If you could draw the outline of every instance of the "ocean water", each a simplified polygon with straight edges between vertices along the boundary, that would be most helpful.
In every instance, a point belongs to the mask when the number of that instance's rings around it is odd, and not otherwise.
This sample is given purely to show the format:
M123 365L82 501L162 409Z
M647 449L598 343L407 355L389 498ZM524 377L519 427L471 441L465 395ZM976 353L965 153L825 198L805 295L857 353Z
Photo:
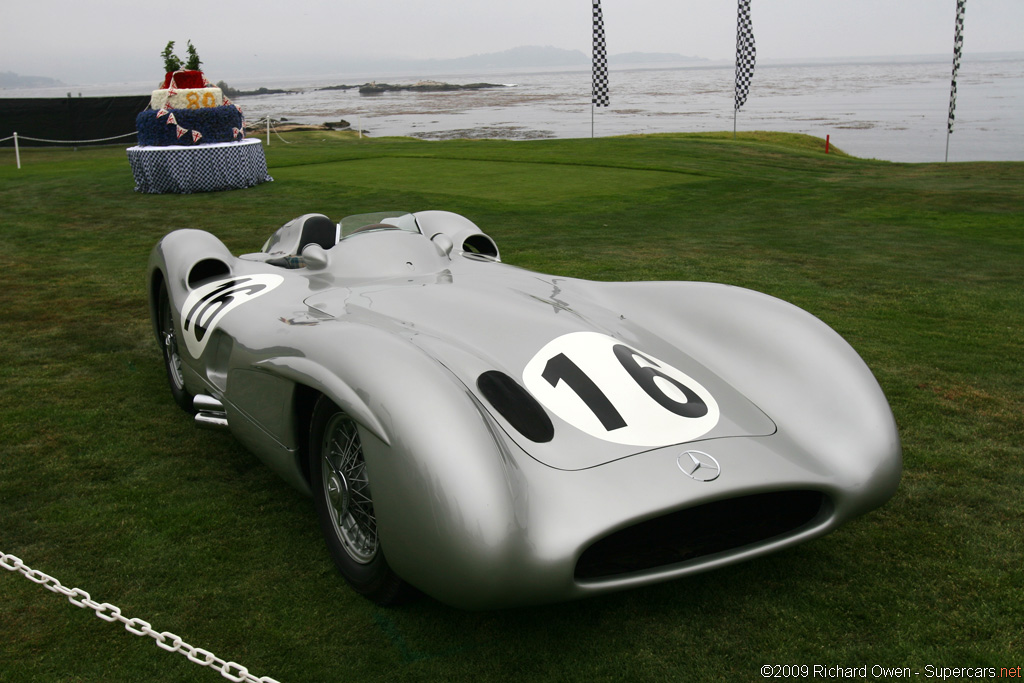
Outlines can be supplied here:
M734 126L733 92L734 69L732 64L614 69L610 75L611 106L603 109L590 106L590 70L549 70L384 76L356 74L271 81L227 81L236 89L285 88L289 93L238 98L251 127L268 116L299 123L316 124L344 119L373 137L396 135L432 139L489 137L511 139L569 138L667 132L732 131ZM736 129L804 133L830 139L832 145L859 157L908 162L941 161L945 159L952 56L818 63L759 63L746 104L735 118ZM954 132L949 138L949 161L1024 160L1024 54L965 56L959 73ZM507 86L494 89L433 93L393 92L361 96L357 90L321 90L323 86L369 82L414 83L422 79L456 83L489 82ZM3 97L63 96L66 89L86 95L142 93L157 86L148 83L0 92Z

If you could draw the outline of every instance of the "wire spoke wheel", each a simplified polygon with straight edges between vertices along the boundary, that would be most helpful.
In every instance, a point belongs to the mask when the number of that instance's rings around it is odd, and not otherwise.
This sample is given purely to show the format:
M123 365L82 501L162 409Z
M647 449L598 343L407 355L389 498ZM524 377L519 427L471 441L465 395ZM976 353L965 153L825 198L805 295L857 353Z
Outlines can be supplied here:
M184 380L181 359L178 349L178 345L170 310L169 302L165 296L163 305L160 312L160 335L169 379L174 387L180 390L184 390Z
M157 311L157 319L158 341L161 347L168 382L175 401L186 412L193 412L193 396L188 391L185 384L182 356L180 351L171 302L166 286L161 286L159 293Z
M366 463L360 426L326 397L322 395L314 407L310 426L308 456L310 482L314 495L314 505L327 548L335 565L346 580L357 592L382 605L398 604L415 595L415 590L401 579L388 565L378 532L378 521L371 491L370 468Z
M371 562L377 554L378 548L376 521L366 468L357 427L353 421L341 412L333 416L327 425L321 452L321 463L324 489L332 524L344 549L355 562L365 564Z

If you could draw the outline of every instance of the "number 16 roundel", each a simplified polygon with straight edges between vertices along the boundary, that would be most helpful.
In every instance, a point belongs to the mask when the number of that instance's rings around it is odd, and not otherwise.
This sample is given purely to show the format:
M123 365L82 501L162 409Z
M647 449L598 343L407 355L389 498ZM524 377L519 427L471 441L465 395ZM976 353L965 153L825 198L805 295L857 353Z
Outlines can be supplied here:
M606 335L593 332L577 332L561 336L546 344L528 363L523 372L524 386L551 412L575 427L597 438L616 443L648 447L662 447L694 440L709 432L719 421L719 407L713 396L693 378L668 364Z

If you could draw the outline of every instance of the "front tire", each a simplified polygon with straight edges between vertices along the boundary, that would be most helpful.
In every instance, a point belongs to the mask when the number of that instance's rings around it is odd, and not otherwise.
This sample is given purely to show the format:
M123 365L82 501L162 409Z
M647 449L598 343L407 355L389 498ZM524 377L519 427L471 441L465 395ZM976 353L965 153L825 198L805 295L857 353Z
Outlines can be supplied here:
M157 314L158 318L158 338L161 346L168 383L175 402L185 411L191 414L195 412L193 405L194 396L186 390L181 358L171 304L166 285L161 282L158 298Z
M314 407L309 440L309 469L317 517L331 557L346 581L359 593L380 605L392 605L403 601L412 593L411 588L392 571L386 560L378 538L376 518L358 425L326 397L321 397Z

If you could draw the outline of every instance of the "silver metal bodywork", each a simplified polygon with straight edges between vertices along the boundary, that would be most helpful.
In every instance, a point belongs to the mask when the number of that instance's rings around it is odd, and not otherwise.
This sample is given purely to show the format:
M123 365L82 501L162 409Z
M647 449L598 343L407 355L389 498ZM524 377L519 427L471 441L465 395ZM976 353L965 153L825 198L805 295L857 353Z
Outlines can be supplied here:
M466 218L432 210L393 220L403 225L347 235L339 226L336 246L305 246L306 268L288 269L272 264L272 251L298 253L300 218L281 229L259 253L235 258L214 235L194 229L170 232L153 250L148 271L154 315L159 287L166 287L175 316L185 387L207 401L199 419L224 426L294 487L310 491L304 453L310 405L319 394L327 396L359 425L382 549L395 573L445 604L474 609L557 601L663 581L770 553L823 534L887 501L895 492L901 473L900 441L890 408L872 373L853 349L821 320L783 301L742 288L698 282L603 283L538 274L501 263L495 244Z

